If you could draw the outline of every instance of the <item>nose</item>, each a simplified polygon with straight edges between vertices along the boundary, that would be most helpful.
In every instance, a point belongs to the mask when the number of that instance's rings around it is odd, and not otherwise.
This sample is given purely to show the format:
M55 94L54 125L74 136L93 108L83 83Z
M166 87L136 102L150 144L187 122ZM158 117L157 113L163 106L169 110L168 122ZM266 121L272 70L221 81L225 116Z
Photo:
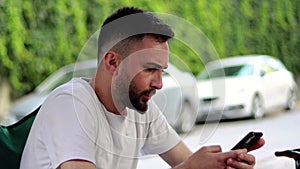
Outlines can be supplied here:
M162 78L162 70L157 70L153 75L153 76L151 80L151 87L155 88L156 89L161 89L163 87Z

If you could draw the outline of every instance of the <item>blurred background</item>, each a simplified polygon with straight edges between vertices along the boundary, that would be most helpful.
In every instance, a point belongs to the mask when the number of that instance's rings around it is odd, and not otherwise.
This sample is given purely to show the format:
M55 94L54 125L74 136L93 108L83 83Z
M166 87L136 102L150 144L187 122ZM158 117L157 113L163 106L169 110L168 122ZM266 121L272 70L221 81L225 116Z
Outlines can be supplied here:
M6 111L14 100L25 94L30 92L49 75L64 65L75 62L82 47L90 36L99 29L105 17L117 8L123 6L136 6L150 11L168 13L183 18L199 28L210 40L221 58L237 55L253 54L255 53L272 55L280 59L295 76L299 84L300 66L300 52L299 48L300 40L300 0L266 0L262 1L250 0L218 0L214 1L204 0L193 0L183 2L179 0L167 1L158 1L142 0L138 1L128 0L117 0L113 1L103 0L90 0L86 1L78 0L61 0L57 1L35 0L0 0L0 107L0 113ZM184 44L174 40L171 45L171 49L188 64L194 75L199 73L203 65L192 50L188 50Z
M156 0L116 0L112 1L106 0L59 0L55 1L39 0L0 0L0 121L13 104L23 96L32 93L39 84L63 66L76 62L82 48L91 36L100 28L104 18L116 9L123 6L133 6L148 10L152 12L170 14L181 18L195 26L204 33L214 47L219 58L223 59L233 56L243 56L255 54L272 56L279 60L291 73L299 87L300 81L300 52L299 48L300 40L300 0L265 0L261 1L255 0L191 0L187 1L177 0ZM249 130L259 130L264 132L264 136L268 143L264 149L256 153L258 161L257 169L274 168L290 168L294 165L292 160L274 159L273 151L280 149L300 148L300 138L296 133L299 127L300 113L299 108L288 111L280 109L280 113L261 119L247 119L243 121L231 121L223 123L206 123L197 125L189 132L181 136L191 149L195 150L204 144L222 144L226 151ZM204 68L206 61L198 58L210 58L209 53L198 54L186 44L176 38L170 42L170 49L181 61L185 63L191 73L196 77ZM166 167L165 163L159 162L155 157L141 160L139 168L155 167ZM176 62L170 58L172 63L180 69ZM186 35L190 33L186 27ZM210 98L210 103L216 98Z

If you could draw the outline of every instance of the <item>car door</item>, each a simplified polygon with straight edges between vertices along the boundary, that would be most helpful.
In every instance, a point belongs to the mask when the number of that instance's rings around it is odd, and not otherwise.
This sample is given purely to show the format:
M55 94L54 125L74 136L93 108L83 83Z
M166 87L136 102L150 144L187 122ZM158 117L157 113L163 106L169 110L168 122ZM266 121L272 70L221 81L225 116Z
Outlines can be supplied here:
M279 104L283 93L282 92L282 80L280 77L280 71L271 65L267 62L262 63L261 72L262 87L264 91L264 104L266 109L272 108L278 105Z

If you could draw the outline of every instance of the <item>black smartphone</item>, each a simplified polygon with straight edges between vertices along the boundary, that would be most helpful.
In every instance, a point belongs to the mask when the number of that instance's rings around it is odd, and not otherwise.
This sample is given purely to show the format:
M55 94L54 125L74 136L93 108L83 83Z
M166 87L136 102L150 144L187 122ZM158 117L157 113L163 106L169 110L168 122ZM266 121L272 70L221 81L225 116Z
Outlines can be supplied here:
M230 150L243 149L245 148L249 150L262 136L264 134L261 132L254 132L252 131L250 132L240 141Z

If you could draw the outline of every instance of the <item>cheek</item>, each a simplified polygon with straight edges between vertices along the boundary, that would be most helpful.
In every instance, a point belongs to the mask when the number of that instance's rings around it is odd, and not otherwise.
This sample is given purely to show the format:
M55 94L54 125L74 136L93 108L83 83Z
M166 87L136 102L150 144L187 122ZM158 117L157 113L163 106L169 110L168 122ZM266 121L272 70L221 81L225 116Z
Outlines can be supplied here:
M128 66L128 71L127 69L128 73L128 77L130 77L130 80L137 79L137 78L141 79L143 75L144 74L142 69L136 66Z
M135 75L131 82L132 83L135 85L138 90L143 90L148 89L150 82L150 75L149 75L146 73L141 72L137 74L136 73L136 77Z

